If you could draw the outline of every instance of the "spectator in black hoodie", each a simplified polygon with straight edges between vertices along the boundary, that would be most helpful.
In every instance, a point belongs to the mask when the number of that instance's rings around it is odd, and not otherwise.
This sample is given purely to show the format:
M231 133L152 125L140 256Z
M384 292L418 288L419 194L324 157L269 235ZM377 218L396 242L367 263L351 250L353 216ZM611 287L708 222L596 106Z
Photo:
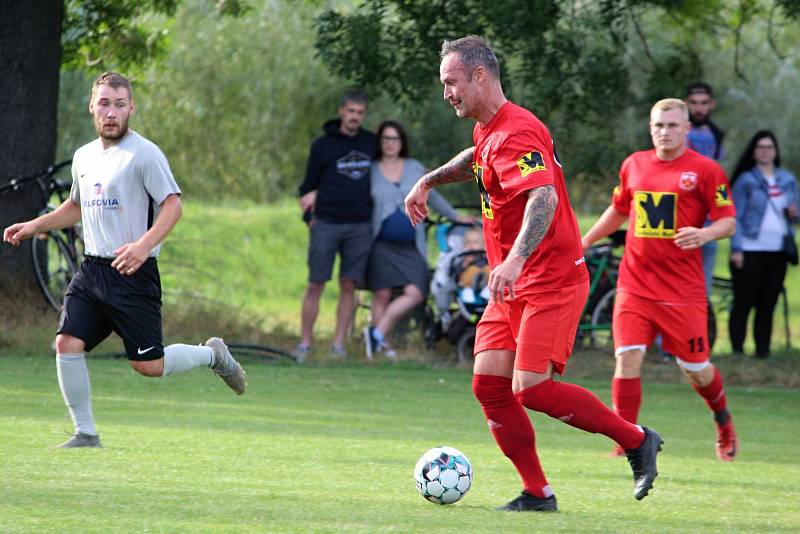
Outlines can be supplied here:
M339 282L340 290L335 334L332 345L333 356L345 358L344 341L353 310L355 287L362 285L370 250L372 205L370 190L370 170L377 146L375 135L361 127L367 108L367 95L358 91L346 91L341 99L338 111L339 119L330 120L323 125L325 134L314 141L311 147L305 178L299 189L301 210L310 230L309 249L308 253L309 281L302 303L301 340L295 352L298 361L303 361L311 349L314 324L318 315L319 303L326 282L330 280L336 254L340 254Z

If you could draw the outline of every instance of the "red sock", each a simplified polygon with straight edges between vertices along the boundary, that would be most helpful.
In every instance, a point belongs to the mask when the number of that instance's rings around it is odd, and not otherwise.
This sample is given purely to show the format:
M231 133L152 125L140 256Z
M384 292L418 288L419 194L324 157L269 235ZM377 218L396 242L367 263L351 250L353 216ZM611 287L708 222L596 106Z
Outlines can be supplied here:
M606 435L625 449L639 448L644 438L644 433L639 427L626 421L611 410L591 392L577 385L554 381L550 379L518 392L516 396L522 405L532 410L539 411L570 425L588 432Z
M510 459L520 475L525 490L539 497L548 497L552 494L540 464L535 447L535 434L529 418L523 407L517 402L512 391L512 380L506 377L475 374L473 378L473 391L482 408L493 436L503 453Z
M706 387L700 387L694 384L693 387L698 394L703 397L710 409L715 413L725 409L727 404L725 393L723 387L723 380L717 368L714 366L714 375L712 380Z
M641 381L639 377L633 378L615 378L612 379L611 389L612 401L615 412L627 421L635 424L637 422L639 409L641 404Z

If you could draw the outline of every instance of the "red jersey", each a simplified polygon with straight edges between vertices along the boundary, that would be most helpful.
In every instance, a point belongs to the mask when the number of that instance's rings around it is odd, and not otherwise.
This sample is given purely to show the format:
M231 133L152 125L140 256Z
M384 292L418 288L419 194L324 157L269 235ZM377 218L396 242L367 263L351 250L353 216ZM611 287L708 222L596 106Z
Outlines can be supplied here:
M730 187L724 171L716 162L689 149L677 159L670 161L659 160L654 150L635 152L623 162L620 172L620 185L616 187L612 196L612 204L618 212L629 216L625 247L617 285L618 289L654 300L674 303L705 302L706 298L701 249L683 251L676 246L673 240L677 230L683 227L703 227L707 214L712 220L735 216Z
M544 124L529 111L510 102L506 102L486 126L476 123L473 133L474 145L473 171L480 191L483 216L483 228L489 265L493 268L500 264L508 255L521 228L528 198L527 191L546 185L554 185L558 198L558 203L551 226L541 242L526 262L514 288L518 295L559 289L588 280L578 225L568 197L561 165L556 156L552 138Z

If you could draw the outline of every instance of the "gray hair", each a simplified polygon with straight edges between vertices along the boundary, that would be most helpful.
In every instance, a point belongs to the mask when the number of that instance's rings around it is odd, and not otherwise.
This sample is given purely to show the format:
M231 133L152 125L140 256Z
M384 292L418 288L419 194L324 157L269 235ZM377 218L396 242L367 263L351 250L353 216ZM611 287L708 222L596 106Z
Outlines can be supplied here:
M346 105L349 102L361 104L368 105L368 98L366 93L359 89L349 89L344 92L340 99L339 107Z
M500 75L498 60L494 52L486 40L480 36L470 35L451 41L447 40L443 41L440 57L442 58L451 53L458 53L461 60L464 64L470 77L473 70L479 66L483 66L494 78L499 79Z

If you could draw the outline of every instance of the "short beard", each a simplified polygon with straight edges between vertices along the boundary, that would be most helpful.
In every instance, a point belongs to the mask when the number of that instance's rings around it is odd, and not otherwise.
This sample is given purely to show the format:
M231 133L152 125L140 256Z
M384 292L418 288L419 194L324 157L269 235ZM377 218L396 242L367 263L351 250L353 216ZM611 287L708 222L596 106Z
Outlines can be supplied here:
M694 115L690 115L690 121L693 127L700 127L708 123L709 121L709 115L706 115L700 118L696 118Z
M128 122L126 121L120 125L119 132L118 134L111 136L104 134L102 124L98 126L96 124L95 128L98 135L104 140L116 142L123 138L127 134L128 130Z

